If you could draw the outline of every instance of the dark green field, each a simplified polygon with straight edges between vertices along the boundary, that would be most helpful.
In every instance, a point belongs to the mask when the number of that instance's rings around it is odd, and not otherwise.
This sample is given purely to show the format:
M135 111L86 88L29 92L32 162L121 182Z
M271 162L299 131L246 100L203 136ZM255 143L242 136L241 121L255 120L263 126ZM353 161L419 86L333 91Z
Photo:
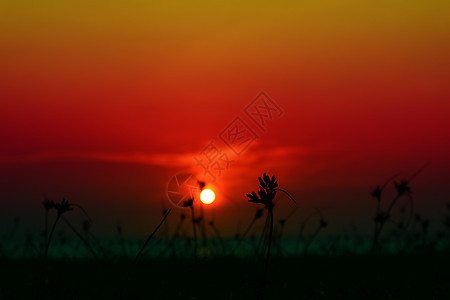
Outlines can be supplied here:
M449 299L450 259L448 255L436 254L430 255L424 254L420 255L360 256L325 257L321 256L274 258L270 263L269 275L267 281L262 278L264 262L249 258L224 257L220 258L187 259L173 258L141 260L124 280L131 261L126 260L120 261L105 260L99 263L89 260L50 260L43 275L41 268L42 264L41 260L1 260L1 299L34 299L38 298L69 299L134 299L169 299L173 298L186 299L426 299Z

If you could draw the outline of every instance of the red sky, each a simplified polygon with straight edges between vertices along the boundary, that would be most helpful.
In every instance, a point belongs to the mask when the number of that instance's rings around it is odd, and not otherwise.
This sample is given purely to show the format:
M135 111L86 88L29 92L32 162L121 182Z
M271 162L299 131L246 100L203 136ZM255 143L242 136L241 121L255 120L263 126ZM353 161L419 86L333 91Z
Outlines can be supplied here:
M166 184L173 175L185 171L199 173L194 158L211 140L219 141L218 135L237 115L246 118L243 109L263 89L285 111L282 116L269 122L265 133L252 125L259 137L216 182L218 199L209 209L219 223L231 231L253 213L255 206L246 203L244 193L257 189L257 177L266 171L276 174L280 184L298 200L296 221L318 206L336 225L336 232L353 222L367 222L374 204L368 193L376 185L397 173L406 178L427 162L431 164L412 183L419 208L438 217L448 199L449 185L450 74L450 37L449 4L443 1L411 2L370 1L361 5L348 1L317 4L283 1L279 3L242 2L211 4L205 1L157 4L132 1L123 4L98 1L85 5L72 0L64 4L45 1L40 4L6 1L1 4L0 17L0 198L5 204L0 214L4 224L15 214L38 221L44 195L56 200L63 196L86 207L105 229L120 219L135 233L144 233L163 207L171 206L166 197ZM278 215L286 215L295 207L283 199Z

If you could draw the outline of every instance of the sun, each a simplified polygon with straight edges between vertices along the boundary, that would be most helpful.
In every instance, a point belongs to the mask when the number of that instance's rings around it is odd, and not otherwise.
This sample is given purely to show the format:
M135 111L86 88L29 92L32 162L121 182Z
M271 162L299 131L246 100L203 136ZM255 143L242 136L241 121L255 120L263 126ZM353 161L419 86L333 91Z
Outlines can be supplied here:
M215 200L215 196L214 192L210 189L206 189L202 191L200 195L200 200L205 204L210 204Z

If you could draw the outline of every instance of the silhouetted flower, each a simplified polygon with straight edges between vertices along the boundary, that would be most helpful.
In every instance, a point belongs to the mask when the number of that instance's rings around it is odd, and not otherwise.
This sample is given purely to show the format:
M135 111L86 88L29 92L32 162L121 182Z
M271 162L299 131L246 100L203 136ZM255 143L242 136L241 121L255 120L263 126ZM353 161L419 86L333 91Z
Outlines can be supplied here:
M251 200L248 201L251 202L257 203L257 201L261 201L260 200L255 192L251 192L251 194L247 194L245 195L251 199Z
M371 196L379 200L381 197L382 189L379 185L372 191Z
M262 209L258 209L255 214L254 218L257 219L261 218L263 216L264 212L264 210Z
M184 201L183 205L185 208L190 207L192 208L193 206L193 198L190 198L186 201Z
M275 177L276 176L272 176L272 180L265 172L262 177L259 177L260 186L258 192L251 192L251 194L246 194L247 197L250 198L249 202L256 203L264 204L266 208L271 209L273 208L273 199L274 199L278 190L288 195L291 200L295 202L295 200L285 191L276 187L279 187Z
M411 190L408 184L408 181L404 180L403 180L399 183L395 181L394 182L395 189L397 190L398 196L401 196L405 194L409 194L411 191Z
M264 172L263 176L258 178L260 184L259 189L256 194L256 192L251 192L250 194L246 194L247 197L250 198L249 202L256 203L264 204L269 213L270 223L268 238L267 253L265 265L265 270L264 274L267 275L268 262L270 257L271 244L272 240L273 230L273 211L274 205L273 200L275 197L278 190L284 193L295 203L295 200L285 191L279 188L275 176L270 177ZM258 211L250 226L252 226L257 216L260 217ZM246 232L249 230L248 228Z
M198 183L201 191L202 190L203 190L206 184L206 183L202 181L198 181Z
M273 207L273 200L276 195L276 191L267 191L262 188L259 189L257 193L259 194L257 196L255 192L253 192L250 194L245 194L250 198L249 202L256 203L265 204L266 208Z
M54 206L58 213L58 215L61 215L66 212L69 211L73 210L73 204L70 204L64 197L63 200L59 203L55 203Z
M259 176L260 187L261 187L266 190L274 190L277 186L278 188L278 184L274 175L273 174L272 179L265 173L264 173L262 178L260 177Z
M245 194L250 198L249 202L256 203L264 204L268 208L273 208L273 202L272 202L275 197L277 192L275 189L278 185L274 175L271 180L270 177L264 172L263 177L259 177L260 184L259 189L257 193L253 192L250 194Z
M326 222L322 217L320 220L320 227L322 228L326 228L328 226L328 222Z

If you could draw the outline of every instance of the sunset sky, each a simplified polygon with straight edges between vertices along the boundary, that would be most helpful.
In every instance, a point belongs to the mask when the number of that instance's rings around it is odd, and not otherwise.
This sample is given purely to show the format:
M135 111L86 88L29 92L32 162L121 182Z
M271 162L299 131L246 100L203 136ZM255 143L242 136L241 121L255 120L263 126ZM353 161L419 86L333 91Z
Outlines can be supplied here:
M321 208L338 233L354 223L363 228L369 223L376 204L368 193L378 184L400 172L398 179L407 178L425 164L430 164L411 183L418 210L439 222L450 194L450 17L450 1L345 1L19 1L1 0L0 5L0 179L0 224L11 224L14 216L20 216L23 223L42 226L43 211L40 202L46 197L59 201L64 195L71 201L83 205L97 223L98 230L108 234L120 220L128 234L144 234L158 222L162 209L172 207L166 192L170 178L181 172L189 172L210 183L195 159L212 141L234 161L213 184L218 197L205 213L229 234L246 226L258 205L247 203L245 193L258 189L258 178L264 171L276 175L281 186L290 192L297 201L295 205L281 198L277 217L286 217L294 208L293 223L297 223L316 208ZM251 128L256 137L238 157L220 138L220 134L231 127L236 117ZM261 130L244 111L263 90L281 110ZM181 209L175 208L173 223Z

